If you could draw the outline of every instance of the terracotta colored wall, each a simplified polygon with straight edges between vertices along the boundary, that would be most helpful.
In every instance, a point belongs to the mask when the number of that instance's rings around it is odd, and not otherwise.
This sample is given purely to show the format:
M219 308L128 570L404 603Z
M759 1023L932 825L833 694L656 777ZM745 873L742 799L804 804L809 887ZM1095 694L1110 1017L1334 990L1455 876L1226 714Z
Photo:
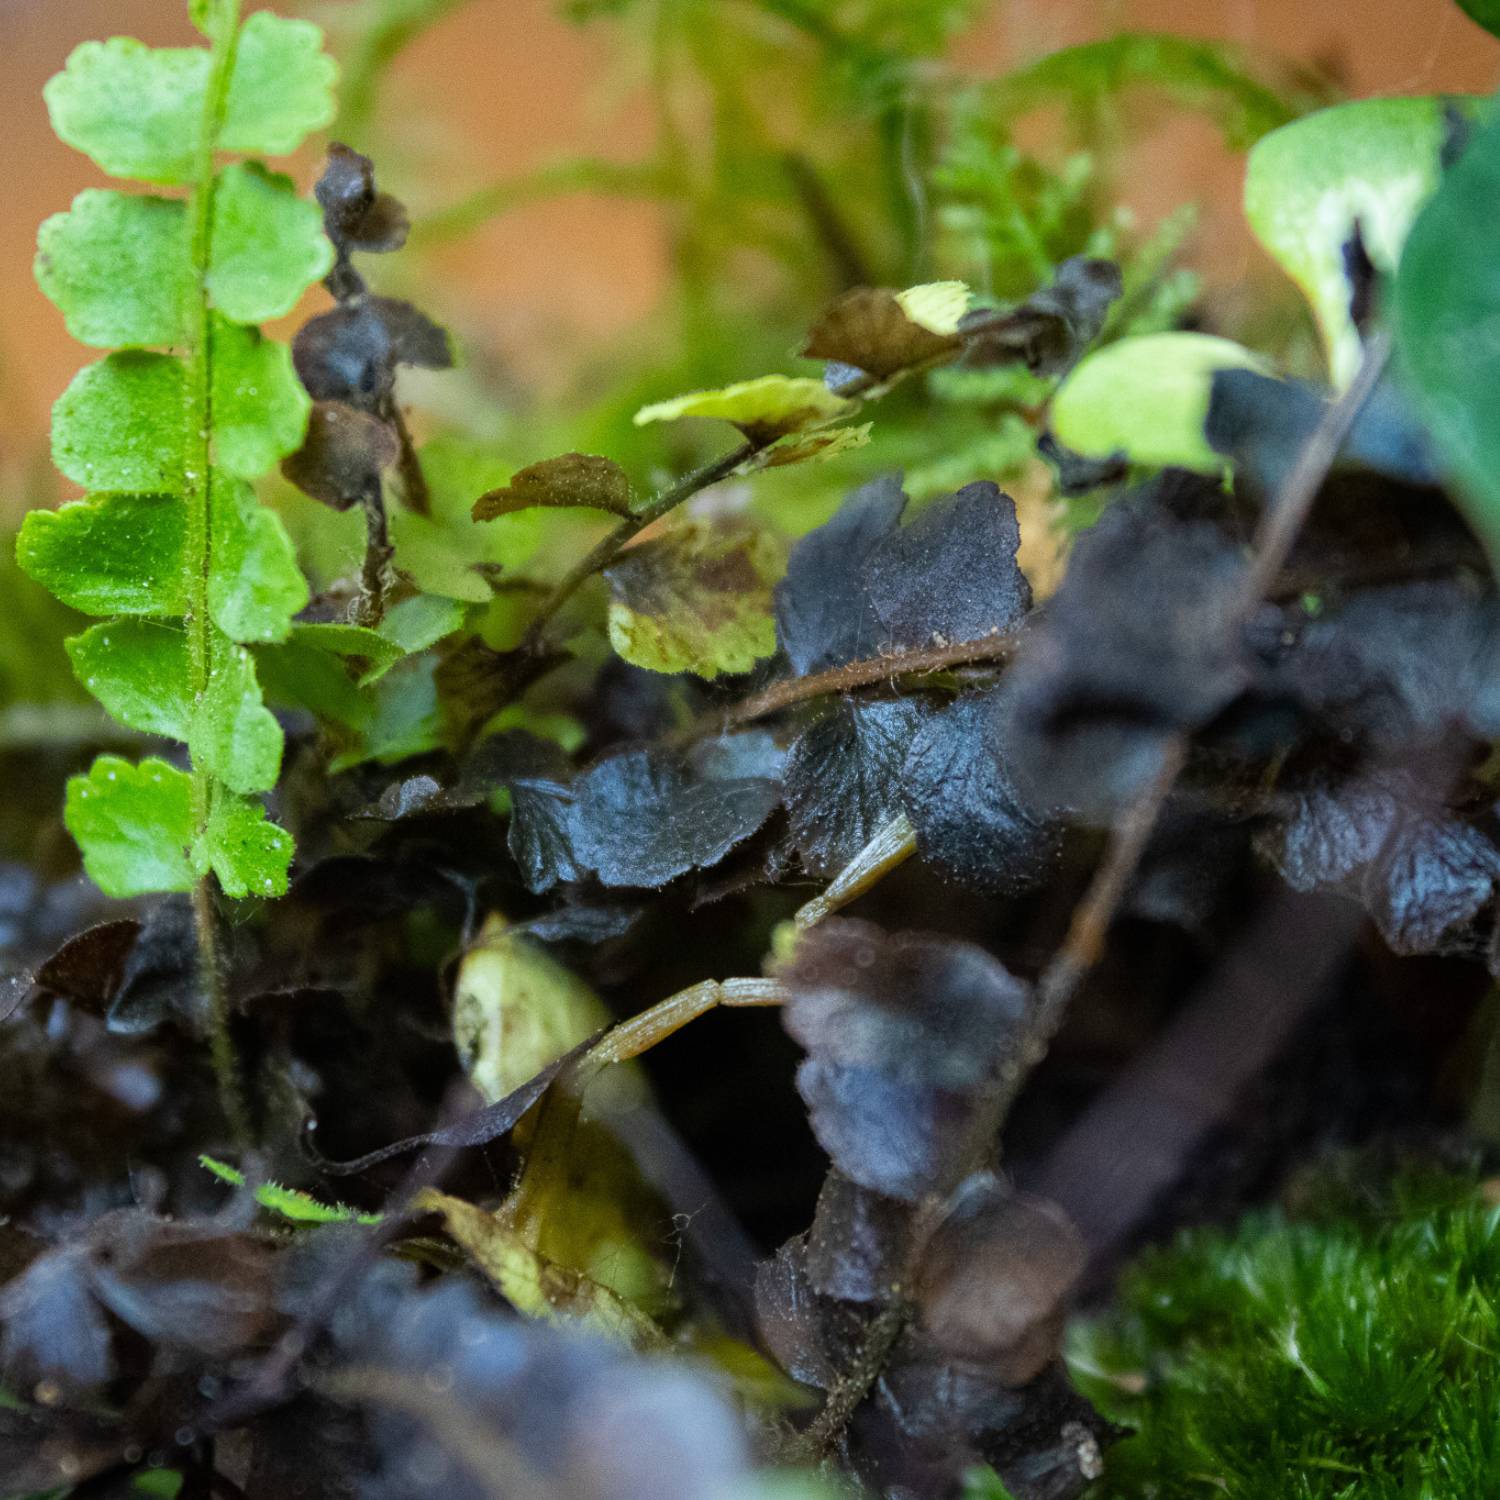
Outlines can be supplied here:
M161 44L190 39L178 0L0 0L0 138L6 145L4 210L0 215L0 484L13 491L20 468L37 454L51 402L82 356L30 279L35 224L98 178L88 163L50 137L39 88L79 39L124 32ZM473 0L411 51L400 66L395 96L430 100L430 112L411 111L412 148L457 153L474 183L581 149L628 158L643 140L643 122L628 108L601 109L598 92L608 72L607 28L581 33L556 17L552 0ZM1128 26L1218 37L1336 66L1354 93L1493 90L1500 82L1500 46L1469 23L1449 0L1363 0L1358 6L1318 0L999 0L959 60L984 69ZM448 261L449 315L492 332L502 347L617 328L647 313L660 287L660 232L649 208L577 199L519 211L473 238ZM1196 196L1211 206L1200 252L1218 281L1234 283L1252 255L1235 221L1238 168L1197 121L1169 121L1144 147L1133 196L1147 215Z

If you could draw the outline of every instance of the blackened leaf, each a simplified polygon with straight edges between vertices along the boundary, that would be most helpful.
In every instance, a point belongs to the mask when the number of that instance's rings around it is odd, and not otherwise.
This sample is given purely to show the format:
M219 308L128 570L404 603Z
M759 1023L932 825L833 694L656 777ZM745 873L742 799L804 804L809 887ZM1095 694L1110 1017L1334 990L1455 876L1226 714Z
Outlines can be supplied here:
M397 364L446 369L452 362L446 333L409 303L395 299L369 296L350 301L308 321L293 339L293 360L304 386L316 400L339 400L370 410L390 396Z
M529 890L539 893L560 882L571 883L583 879L586 871L574 852L572 833L573 792L567 783L539 777L522 777L510 783L512 813L507 844Z
M126 1210L108 1216L91 1229L90 1283L96 1296L119 1318L149 1340L215 1358L227 1357L265 1341L275 1326L273 1266L274 1246L249 1234L229 1232L211 1222L178 1222L156 1219L139 1211Z
M710 679L722 673L743 674L776 649L771 592L782 562L777 544L763 531L688 521L630 549L604 572L613 594L609 610L609 641L618 654L632 664L663 673L689 672Z
M911 1217L909 1206L861 1187L835 1171L829 1172L820 1193L813 1223L806 1237L805 1264L807 1281L820 1295L858 1303L887 1302L903 1278Z
M1220 813L1193 806L1188 798L1169 800L1154 829L1122 907L1122 912L1148 921L1173 924L1207 937L1207 923L1242 871L1248 840L1244 824L1226 821Z
M1387 841L1399 816L1399 804L1389 788L1377 779L1318 777L1299 789L1283 794L1289 804L1283 820L1259 836L1258 847L1275 862L1283 878L1296 890L1309 891L1340 883L1372 861Z
M729 1403L695 1371L658 1360L643 1360L601 1341L568 1336L502 1313L493 1298L468 1279L447 1276L419 1289L384 1265L357 1298L346 1299L332 1328L341 1374L340 1397L364 1405L370 1434L369 1475L358 1487L367 1500L408 1500L415 1494L439 1494L450 1500L486 1500L496 1494L569 1497L573 1500L691 1500L740 1491L748 1461L742 1425Z
M92 1011L101 1012L115 996L122 983L126 962L141 931L141 923L133 919L120 919L95 925L71 938L37 969L35 979L36 989L64 997Z
M1118 267L1107 261L1074 257L1060 265L1052 282L1017 307L999 312L976 310L963 317L958 329L966 344L966 363L984 365L1021 362L1038 374L1057 374L1067 369L1102 329L1112 303L1121 295L1122 283Z
M1059 830L1023 798L1007 772L1007 694L1003 687L986 694L968 694L926 720L913 737L901 771L901 795L923 859L942 874L964 885L1010 893L1025 889L1040 879L1056 856Z
M791 993L783 1013L785 1026L810 1054L799 1070L798 1086L810 1108L814 1131L844 1176L873 1191L908 1201L948 1184L972 1145L967 1128L987 1089L992 1087L1028 1004L1028 990L987 953L973 945L920 934L889 936L866 922L837 919L804 935L779 973Z
M885 474L852 492L831 520L800 539L792 548L786 574L775 590L776 624L780 645L798 676L813 673L845 662L873 656L879 639L877 623L864 586L864 564L880 542L896 528L906 503L899 474Z
M405 210L395 198L376 190L372 160L337 142L330 144L326 164L313 190L324 213L324 230L342 254L350 251L383 252L398 250L405 243L409 226Z
M914 1293L923 1329L932 1342L954 1358L982 1363L1008 1385L1026 1384L1058 1356L1068 1294L1085 1267L1086 1253L1082 1240L1060 1209L1045 1201L1016 1194L987 1171L968 1178L956 1191L940 1223L925 1244Z
M1412 580L1362 590L1342 602L1331 601L1315 619L1288 622L1296 641L1273 669L1274 686L1356 746L1387 753L1440 742L1467 729L1487 738L1492 715L1500 616L1492 591L1462 577Z
M197 942L190 902L184 898L167 897L154 904L144 917L140 933L126 958L121 981L108 1015L109 1030L130 1035L150 1030L167 1020L175 1020L190 1032L196 1032L203 1024L203 995L198 981Z
M1013 501L985 480L932 502L907 526L891 533L870 552L865 571L869 598L879 624L882 648L905 649L977 639L1014 628L1031 608L1031 589L1015 560L1020 537Z
M400 456L400 438L385 420L341 401L320 400L314 404L302 448L284 460L280 468L284 477L303 492L334 509L344 511L373 493L378 494L382 475Z
M1398 954L1441 952L1458 929L1472 919L1490 899L1500 870L1500 852L1487 834L1450 816L1405 816L1370 869L1363 882L1365 903L1390 948Z
M1122 451L1103 458L1085 457L1060 444L1051 432L1046 432L1037 441L1038 452L1056 469L1058 494L1066 498L1079 497L1105 485L1119 482L1128 472L1128 461Z
M1180 519L1171 509L1176 500L1203 493L1201 482L1170 474L1114 506L1077 542L1064 580L1037 626L1027 634L1006 677L1011 698L1009 772L1025 796L1039 805L1070 808L1087 817L1109 819L1156 773L1165 744L1173 734L1205 723L1233 700L1249 678L1232 626L1245 564L1236 541L1212 521Z
M758 1265L755 1283L756 1318L761 1337L775 1359L792 1379L819 1389L832 1389L857 1351L867 1315L861 1308L842 1305L816 1291L808 1272L806 1237L799 1236L782 1245L773 1258Z
M340 306L309 320L293 337L293 359L299 377L314 400L339 400L369 409L390 393L395 363L391 340L384 324L364 302Z
M0 1289L0 1370L11 1390L27 1390L42 1379L55 1381L68 1391L96 1391L112 1377L115 1368L110 1330L89 1286L86 1251L78 1244L58 1248L36 1259L23 1273Z
M807 1107L815 1137L839 1169L857 1182L887 1196L913 1202L953 1181L966 1165L969 1149L966 1136L972 1101L959 1092L937 1088L875 1068L843 1065L815 1055L804 1060L797 1069L796 1086Z
M901 769L913 737L926 715L922 703L912 699L864 701L844 700L797 738L785 770L784 795L790 825L804 868L815 875L830 875L845 866L902 807Z
M482 494L472 505L473 520L486 521L532 507L570 507L596 509L624 517L630 510L630 484L624 470L610 458L571 453L527 466L514 474L508 485Z
M918 366L960 347L951 329L939 331L912 317L903 304L901 294L888 289L854 288L833 302L815 322L801 351L805 357L835 362L884 380L898 372ZM960 287L961 299L954 304L960 314L968 299L967 290Z
M370 297L365 304L385 329L396 364L432 369L446 369L452 367L452 352L447 333L412 304L404 300L381 297Z
M1278 492L1324 413L1332 394L1308 383L1277 379L1250 369L1220 369L1214 373L1204 432L1210 446L1240 465L1266 495ZM1379 385L1360 412L1340 452L1339 463L1424 486L1440 483L1426 432L1396 386L1388 380Z
M595 1038L591 1036L556 1059L532 1078L506 1096L433 1131L401 1140L351 1161L335 1162L322 1157L305 1142L304 1149L319 1172L333 1176L356 1175L397 1156L430 1146L463 1149L487 1146L505 1136L542 1096L560 1072L581 1057L593 1044Z
M575 783L571 820L572 846L580 863L596 872L604 885L658 887L693 868L712 866L763 824L780 799L777 784L760 778L694 779L682 763L663 751L631 750L598 763Z

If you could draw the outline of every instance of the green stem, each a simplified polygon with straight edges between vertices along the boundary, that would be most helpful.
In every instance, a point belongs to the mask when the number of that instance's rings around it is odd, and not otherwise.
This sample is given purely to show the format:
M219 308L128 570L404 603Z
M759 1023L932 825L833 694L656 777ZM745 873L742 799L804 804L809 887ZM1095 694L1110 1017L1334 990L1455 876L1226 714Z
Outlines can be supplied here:
M220 0L213 24L209 77L204 99L191 200L191 258L193 285L193 342L186 358L187 450L184 467L186 624L191 702L197 706L206 693L213 668L213 643L208 601L211 558L212 456L212 334L208 284L211 254L216 145L223 122L240 29L240 0ZM249 1139L248 1117L229 1028L229 1002L218 941L217 914L211 876L204 874L196 884L193 903L201 975L208 997L211 1053L222 1106L235 1137L243 1143ZM213 811L212 781L195 762L192 768L192 805L195 839L202 839Z

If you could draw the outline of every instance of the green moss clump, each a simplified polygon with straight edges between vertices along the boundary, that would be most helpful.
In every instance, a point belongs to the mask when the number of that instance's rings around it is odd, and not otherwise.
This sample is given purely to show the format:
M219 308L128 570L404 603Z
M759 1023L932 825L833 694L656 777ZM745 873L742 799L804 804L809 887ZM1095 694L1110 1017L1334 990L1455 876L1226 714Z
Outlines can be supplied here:
M1385 1215L1347 1204L1316 1222L1292 1222L1278 1212L1251 1217L1231 1233L1197 1230L1142 1258L1124 1279L1116 1313L1076 1330L1069 1355L1074 1379L1105 1415L1136 1431L1109 1452L1105 1476L1090 1492L1090 1500L1204 1500L1440 1500L1500 1492L1500 1213L1469 1183L1450 1183L1445 1197L1429 1180L1397 1192Z

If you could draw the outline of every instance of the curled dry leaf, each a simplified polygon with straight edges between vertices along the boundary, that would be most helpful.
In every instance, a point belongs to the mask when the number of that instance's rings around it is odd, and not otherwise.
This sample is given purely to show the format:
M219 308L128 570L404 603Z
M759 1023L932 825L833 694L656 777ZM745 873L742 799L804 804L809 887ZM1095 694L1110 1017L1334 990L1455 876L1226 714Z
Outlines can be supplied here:
M282 475L304 493L338 511L346 510L379 490L382 476L400 457L400 440L389 424L340 400L321 400L314 403L303 447L282 462Z
M532 507L573 507L599 510L622 517L629 514L631 493L628 476L616 462L604 457L572 453L526 466L517 472L506 486L483 493L473 504L472 514L475 521L486 521Z

